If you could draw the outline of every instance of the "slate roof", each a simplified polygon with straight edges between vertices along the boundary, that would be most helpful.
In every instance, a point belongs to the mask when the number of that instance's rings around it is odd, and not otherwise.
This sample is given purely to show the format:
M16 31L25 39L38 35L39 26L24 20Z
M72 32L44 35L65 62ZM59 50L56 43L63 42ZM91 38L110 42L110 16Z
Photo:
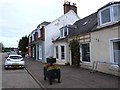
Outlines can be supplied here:
M74 28L71 29L73 30L69 30L69 33L67 37L66 38L62 38L62 40L60 37L58 38L54 41L52 42L61 41L66 41L68 37L76 36L77 35L86 33L96 30L97 24L97 13L98 12L94 13L86 17L75 22L73 26L77 26Z
M45 21L43 22L37 26L37 28L41 26L39 25L47 25L51 23L52 22L47 22Z
M57 39L52 41L54 44L54 42L65 41L66 42L68 40L67 37L63 38L58 37Z
M78 27L76 28L72 31L70 31L69 36L69 37L81 34L88 33L95 30L97 26L97 13L98 12L94 13L86 17L75 22L74 25L75 25Z
M110 2L99 9L97 10L99 11L104 8L114 4L120 4L120 1L113 1L111 2Z

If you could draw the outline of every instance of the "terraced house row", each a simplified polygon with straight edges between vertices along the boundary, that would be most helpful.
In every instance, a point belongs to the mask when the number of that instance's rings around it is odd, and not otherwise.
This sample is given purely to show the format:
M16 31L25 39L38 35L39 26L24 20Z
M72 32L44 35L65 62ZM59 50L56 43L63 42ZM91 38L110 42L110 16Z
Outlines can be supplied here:
M116 2L111 2L107 4L99 9L94 13L82 19L81 20L77 14L77 8L75 4L71 4L70 2L65 2L63 6L64 8L64 15L63 15L52 22L46 22L46 21L38 25L36 29L32 31L29 35L29 43L28 52L29 56L44 63L46 62L46 58L51 56L57 59L57 64L59 64L66 65L64 64L68 63L71 65L75 64L74 63L71 52L70 43L73 40L77 40L79 43L80 48L79 49L80 55L81 67L87 68L91 69L91 68L101 72L103 72L119 76L120 70L120 39L119 35L120 31L120 2L118 1Z

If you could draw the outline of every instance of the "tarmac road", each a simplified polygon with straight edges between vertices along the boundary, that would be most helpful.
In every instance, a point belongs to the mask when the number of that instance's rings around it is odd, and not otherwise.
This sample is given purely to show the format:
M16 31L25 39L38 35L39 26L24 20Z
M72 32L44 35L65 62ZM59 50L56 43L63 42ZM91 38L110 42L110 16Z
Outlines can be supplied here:
M40 87L36 81L31 77L25 69L16 69L4 70L4 68L2 68L2 88L40 88ZM2 59L3 63L2 61L2 67L4 67L4 62L6 54L6 53L3 54L2 52Z

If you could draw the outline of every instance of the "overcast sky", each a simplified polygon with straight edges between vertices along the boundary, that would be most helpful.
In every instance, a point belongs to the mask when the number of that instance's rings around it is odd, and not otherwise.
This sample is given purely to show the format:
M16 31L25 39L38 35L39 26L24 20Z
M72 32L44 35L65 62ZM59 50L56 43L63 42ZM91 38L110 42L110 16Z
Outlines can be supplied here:
M0 0L0 42L2 42L3 43L5 47L16 47L18 46L19 38L20 40L23 36L28 35L35 29L36 29L37 25L45 21L51 22L59 17L63 15L63 6L64 0ZM76 3L76 5L78 9L78 15L81 19L95 12L100 8L111 1L111 0L68 0L69 1L72 3ZM120 1L118 0L112 0L113 1Z

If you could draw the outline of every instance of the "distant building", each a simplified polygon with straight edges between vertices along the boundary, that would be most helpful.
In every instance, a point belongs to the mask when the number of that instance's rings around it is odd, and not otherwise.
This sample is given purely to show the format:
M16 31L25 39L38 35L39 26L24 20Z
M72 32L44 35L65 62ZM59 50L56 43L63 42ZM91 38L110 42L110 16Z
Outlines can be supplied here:
M28 37L29 37L28 51L28 56L34 58L34 59L38 59L38 60L43 57L41 55L44 53L40 50L42 50L44 51L44 47L42 47L41 48L41 44L43 46L44 44L44 40L45 42L44 37L44 27L50 23L51 22L46 22L46 21L42 23L37 26L37 29L33 30L29 35Z

